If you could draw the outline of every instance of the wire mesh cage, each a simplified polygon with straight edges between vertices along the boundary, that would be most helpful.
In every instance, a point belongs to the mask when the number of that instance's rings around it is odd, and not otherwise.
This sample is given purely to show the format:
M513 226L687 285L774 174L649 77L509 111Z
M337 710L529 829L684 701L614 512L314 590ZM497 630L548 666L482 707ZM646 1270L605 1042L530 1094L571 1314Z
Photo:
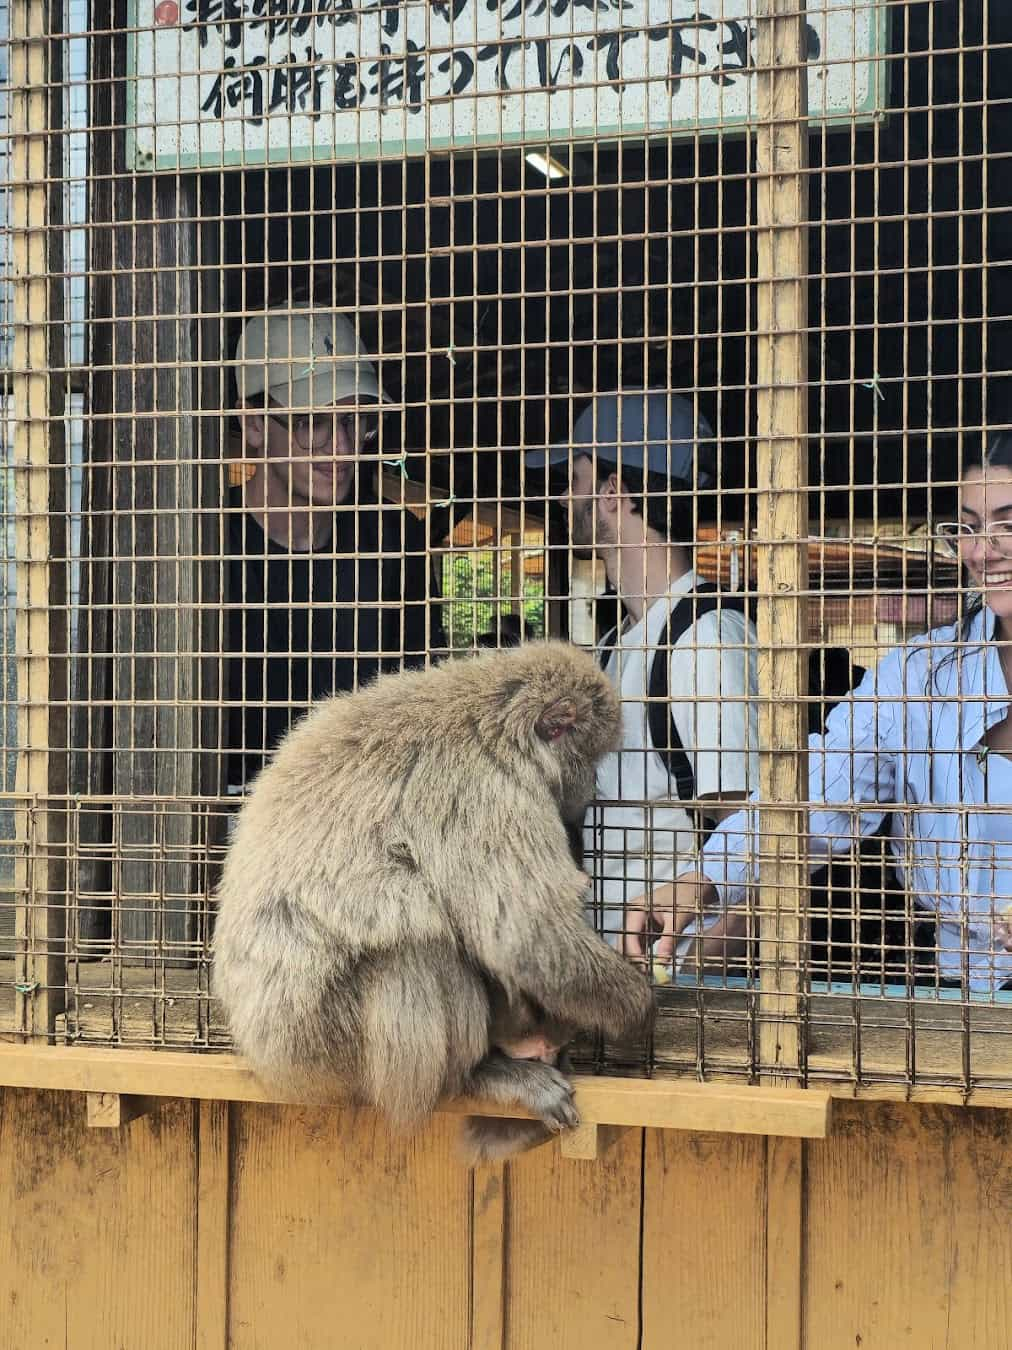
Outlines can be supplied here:
M603 764L582 836L589 923L651 972L661 1015L648 1043L582 1043L582 1062L600 1071L853 1084L859 1091L1012 1088L1012 731L1012 453L1008 291L1011 30L1002 7L856 0L601 0L189 1L2 3L3 303L3 799L0 817L0 1033L17 1039L211 1050L230 1044L210 987L215 885L243 795L288 728L314 700L393 671L557 635L594 651L623 697L623 748Z

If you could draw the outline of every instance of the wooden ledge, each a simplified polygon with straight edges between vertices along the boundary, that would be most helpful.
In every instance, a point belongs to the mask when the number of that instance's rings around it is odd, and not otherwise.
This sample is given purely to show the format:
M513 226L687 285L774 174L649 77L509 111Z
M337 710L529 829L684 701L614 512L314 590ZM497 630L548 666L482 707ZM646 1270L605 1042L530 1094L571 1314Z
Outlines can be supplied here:
M813 1138L825 1138L829 1127L831 1094L825 1089L794 1089L670 1080L649 1080L578 1076L574 1080L578 1108L585 1125L633 1126ZM111 1094L147 1098L179 1098L304 1105L306 1100L265 1089L242 1058L231 1054L198 1055L185 1052L0 1044L0 1086ZM444 1103L439 1110L453 1114L522 1118L530 1114L522 1109L463 1099ZM340 1098L328 1104L343 1105Z

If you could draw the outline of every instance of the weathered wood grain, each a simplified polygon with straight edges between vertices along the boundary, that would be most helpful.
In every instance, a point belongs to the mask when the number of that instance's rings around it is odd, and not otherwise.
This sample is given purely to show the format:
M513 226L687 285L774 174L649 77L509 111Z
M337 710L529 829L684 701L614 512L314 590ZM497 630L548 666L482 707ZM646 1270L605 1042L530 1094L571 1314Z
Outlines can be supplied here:
M0 1097L0 1303L5 1343L33 1350L110 1350L114 1347L174 1350L194 1344L195 1185L191 1103L166 1103L157 1114L135 1121L127 1131L87 1130L83 1100L65 1094L6 1091Z
M392 1350L400 1346L440 1350L467 1346L469 1321L471 1189L469 1173L456 1157L455 1123L439 1120L418 1139L396 1137L373 1114L246 1105L234 1108L230 1230L229 1346L234 1350L267 1350L286 1345L308 1347L346 1346L361 1350Z
M507 1215L508 1293L506 1346L511 1350L583 1350L588 1345L597 1350L634 1350L639 1344L639 1298L642 1131L630 1129L595 1161L575 1161L561 1158L556 1144L549 1144L510 1162Z
M766 1141L753 1137L707 1133L678 1134L647 1130L645 1154L642 1274L644 1348L683 1345L715 1350L764 1350L766 1343Z

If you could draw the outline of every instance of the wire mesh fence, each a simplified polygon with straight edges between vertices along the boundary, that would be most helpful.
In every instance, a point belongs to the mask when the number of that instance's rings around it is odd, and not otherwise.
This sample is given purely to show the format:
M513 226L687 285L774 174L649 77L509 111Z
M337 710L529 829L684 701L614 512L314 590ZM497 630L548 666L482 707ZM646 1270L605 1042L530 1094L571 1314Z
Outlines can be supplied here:
M1012 31L1002 7L852 0L597 0L591 3L185 0L181 3L0 4L3 185L3 800L0 815L0 1034L29 1039L214 1050L229 1041L210 988L215 886L236 809L281 736L314 700L397 670L555 634L593 650L623 696L623 748L603 764L581 837L590 923L651 973L661 1014L649 1043L581 1045L582 1061L599 1069L907 1088L1012 1089L1012 535L1009 303Z

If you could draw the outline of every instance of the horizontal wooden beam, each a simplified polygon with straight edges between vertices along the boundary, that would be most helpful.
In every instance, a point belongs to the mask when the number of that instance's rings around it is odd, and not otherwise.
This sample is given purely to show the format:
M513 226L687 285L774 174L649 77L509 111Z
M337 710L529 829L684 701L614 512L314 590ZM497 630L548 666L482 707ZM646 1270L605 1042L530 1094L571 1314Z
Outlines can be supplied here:
M240 1057L229 1054L71 1046L34 1045L0 1035L0 1086L79 1091L111 1091L130 1095L298 1104L301 1099L265 1089ZM744 1094L745 1100L798 1098L802 1104L832 1099L904 1102L917 1105L947 1105L1012 1109L1012 1087L982 1085L969 1088L928 1083L911 1086L883 1081L859 1084L844 1080L850 1064L841 1058L839 1082L825 1078L812 1089L774 1089L747 1086L727 1073L703 1084L678 1078L633 1079L577 1076L582 1115L588 1123L665 1127L660 1102L675 1099L684 1104L702 1097L725 1101L725 1111ZM525 1117L526 1113L478 1102L455 1101L444 1104L442 1111L459 1114ZM630 1089L650 1119L633 1119ZM732 1125L683 1126L688 1128L733 1130Z
M784 1089L666 1080L645 1080L579 1076L574 1079L577 1105L585 1125L636 1126L819 1138L827 1135L831 1095L825 1090ZM0 1086L63 1090L136 1096L304 1104L304 1098L266 1089L240 1057L229 1054L202 1055L185 1052L125 1050L108 1048L0 1045ZM462 1099L445 1103L440 1110L453 1114L525 1118L528 1112L483 1101Z
M575 1103L585 1125L628 1126L816 1138L825 1138L829 1129L831 1101L829 1092L818 1090L757 1087L675 1080L643 1080L577 1076L573 1081L576 1088ZM497 1109L482 1103L485 1114L495 1114Z

